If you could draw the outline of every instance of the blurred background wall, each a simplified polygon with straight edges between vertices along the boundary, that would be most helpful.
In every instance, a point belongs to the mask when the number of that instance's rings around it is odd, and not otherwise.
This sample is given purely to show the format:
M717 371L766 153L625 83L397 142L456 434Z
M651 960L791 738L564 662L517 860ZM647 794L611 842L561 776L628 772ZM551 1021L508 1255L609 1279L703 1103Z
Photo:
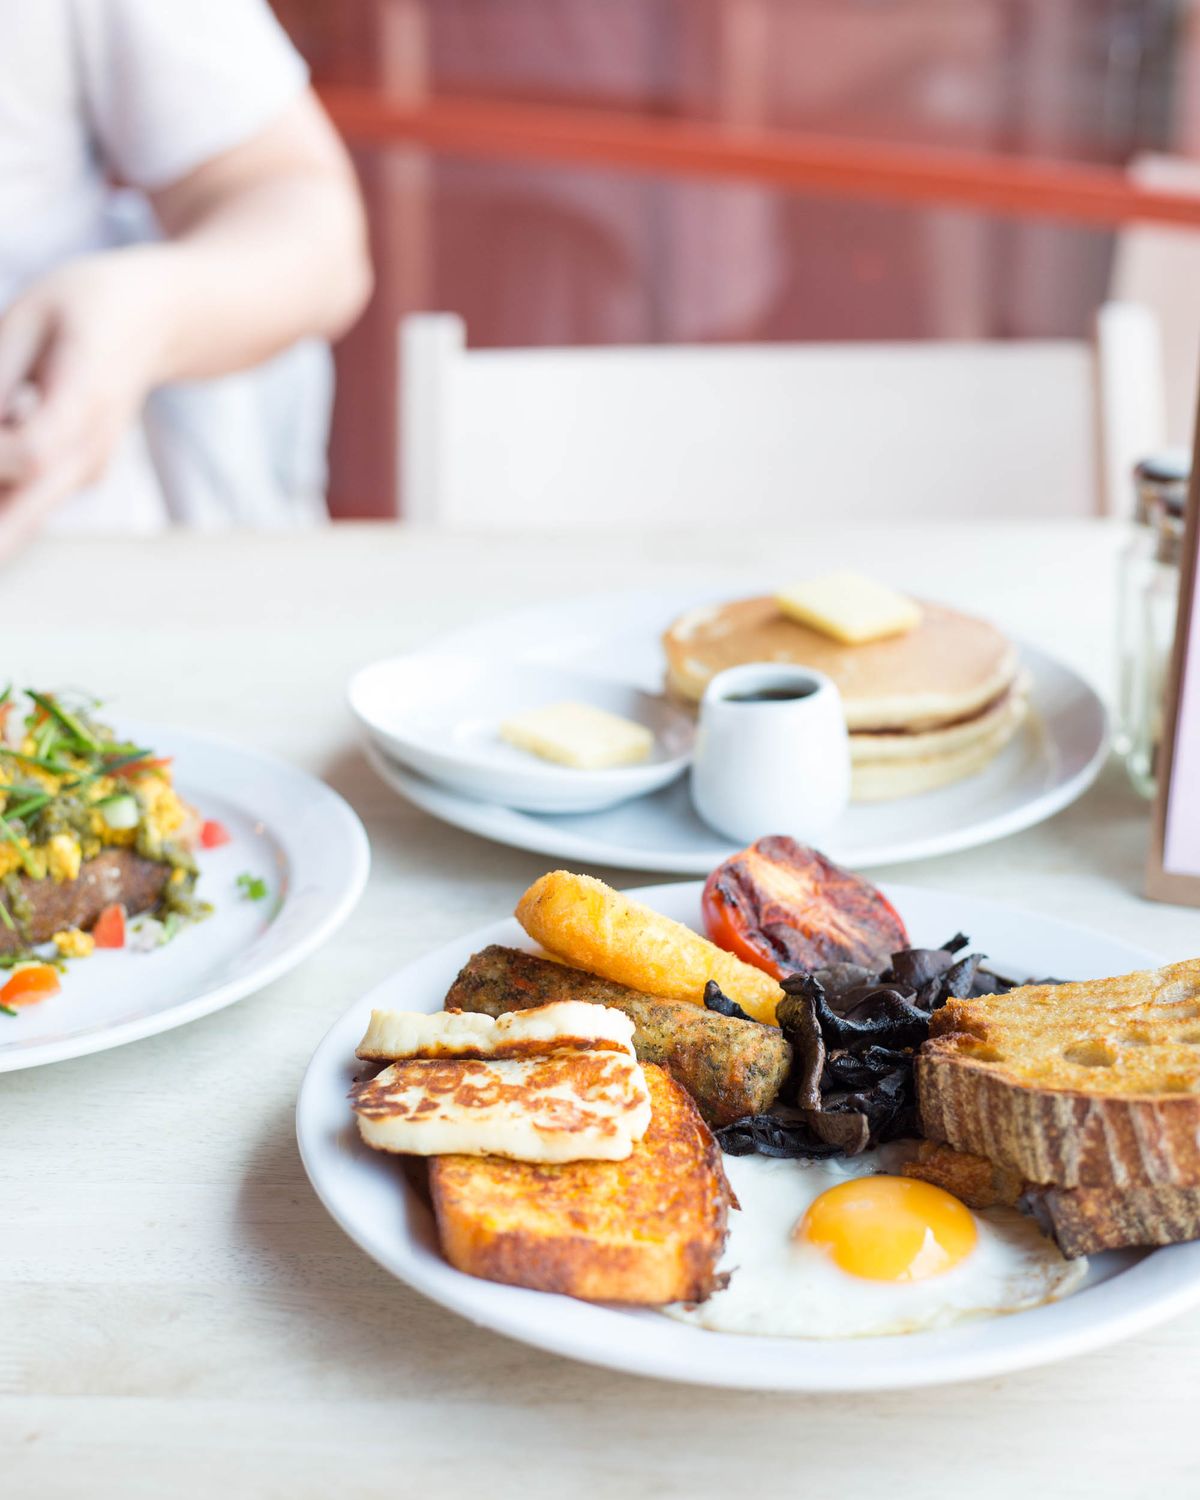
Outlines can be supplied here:
M1147 152L1200 158L1200 29L1190 0L273 0L354 149L370 205L379 287L367 317L340 349L331 503L338 516L396 514L396 325L403 313L424 309L460 312L474 346L720 341L1084 336L1109 287L1122 225L1043 204L1036 215L1022 213L1020 193L999 212L905 199L903 184L874 200L642 169L638 133L662 121L693 121L735 132L786 132L888 152L901 145L969 152L981 183L1011 162L1123 168ZM592 161L546 159L538 133L565 136L574 117L629 128ZM444 102L478 109L454 128L418 120ZM496 148L507 116L487 113L493 105L519 107L514 147Z

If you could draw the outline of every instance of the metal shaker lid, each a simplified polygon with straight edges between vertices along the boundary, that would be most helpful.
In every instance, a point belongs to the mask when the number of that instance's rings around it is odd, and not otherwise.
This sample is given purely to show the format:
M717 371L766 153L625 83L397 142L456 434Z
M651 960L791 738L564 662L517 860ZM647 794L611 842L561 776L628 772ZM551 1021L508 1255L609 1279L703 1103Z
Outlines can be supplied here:
M1136 497L1135 519L1141 524L1156 525L1162 516L1181 520L1185 516L1191 469L1191 453L1183 448L1169 448L1152 453L1137 464L1134 470Z

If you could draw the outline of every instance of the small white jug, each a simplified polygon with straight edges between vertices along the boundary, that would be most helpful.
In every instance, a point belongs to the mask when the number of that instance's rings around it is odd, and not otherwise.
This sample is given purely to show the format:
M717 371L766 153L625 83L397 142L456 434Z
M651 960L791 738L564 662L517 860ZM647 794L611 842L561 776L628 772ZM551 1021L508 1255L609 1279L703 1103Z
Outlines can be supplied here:
M768 662L732 667L711 679L702 699L691 780L692 801L705 823L743 845L770 834L788 835L808 844L820 839L843 814L849 802L851 765L847 731L839 690L827 676L805 668Z

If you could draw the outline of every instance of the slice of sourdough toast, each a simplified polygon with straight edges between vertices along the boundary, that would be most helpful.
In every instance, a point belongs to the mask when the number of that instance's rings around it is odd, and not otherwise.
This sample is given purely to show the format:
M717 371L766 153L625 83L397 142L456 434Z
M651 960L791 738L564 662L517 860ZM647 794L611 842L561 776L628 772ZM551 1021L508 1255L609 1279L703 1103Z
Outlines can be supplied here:
M903 1165L903 1174L935 1183L975 1209L1018 1206L1032 1216L1068 1259L1112 1249L1165 1245L1200 1238L1200 1188L1060 1188L1024 1184L1018 1174L974 1154L959 1152L946 1145L924 1142L916 1159Z
M625 1161L536 1165L493 1157L441 1156L430 1161L429 1182L443 1253L455 1268L484 1279L591 1300L654 1305L680 1300L703 1300L714 1289L731 1197L717 1145L686 1092L661 1068L647 1064L644 1069L652 1107L651 1125Z
M1112 1249L1163 1246L1200 1238L1200 1188L1134 1188L1121 1192L1103 1188L1068 1189L1031 1187L1022 1196L1019 1206L1032 1215L1047 1236L1053 1238L1068 1259Z
M932 1016L930 1038L914 1063L923 1134L1017 1172L1027 1182L1061 1188L1089 1187L1127 1189L1200 1187L1200 959L1160 969L1084 983L1026 986L1001 995L949 1002Z

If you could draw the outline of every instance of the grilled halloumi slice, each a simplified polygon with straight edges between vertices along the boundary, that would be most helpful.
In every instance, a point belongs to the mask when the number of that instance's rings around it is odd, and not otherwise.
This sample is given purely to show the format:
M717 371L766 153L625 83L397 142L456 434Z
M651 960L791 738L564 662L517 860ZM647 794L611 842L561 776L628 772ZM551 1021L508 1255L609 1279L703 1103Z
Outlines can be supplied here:
M494 1018L482 1014L445 1011L430 1014L375 1010L356 1055L367 1061L397 1061L409 1058L445 1058L518 1059L585 1050L622 1051L633 1057L634 1023L622 1013L580 1001L561 1001Z
M350 1094L363 1140L373 1148L393 1153L432 1156L446 1154L489 1155L536 1163L626 1159L650 1123L650 1100L641 1066L629 1052L610 1050L574 1050L536 1058L405 1058L355 1086Z

